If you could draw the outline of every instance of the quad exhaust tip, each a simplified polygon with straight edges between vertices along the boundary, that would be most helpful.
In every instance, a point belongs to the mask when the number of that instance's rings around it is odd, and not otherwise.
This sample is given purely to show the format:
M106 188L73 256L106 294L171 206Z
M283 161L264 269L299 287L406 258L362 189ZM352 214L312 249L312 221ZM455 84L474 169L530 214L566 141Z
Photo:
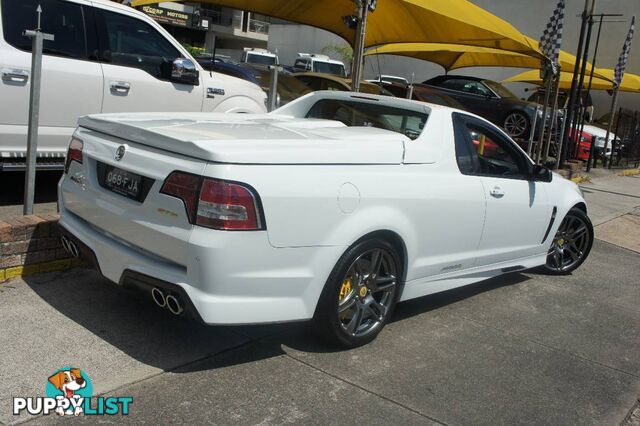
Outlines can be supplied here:
M65 236L61 236L61 243L64 249L69 253L75 258L79 258L79 251L77 245L71 240Z
M163 308L167 308L171 313L175 315L179 315L183 313L184 309L179 299L174 295L170 294L166 295L160 288L154 287L151 291L152 298L158 307Z

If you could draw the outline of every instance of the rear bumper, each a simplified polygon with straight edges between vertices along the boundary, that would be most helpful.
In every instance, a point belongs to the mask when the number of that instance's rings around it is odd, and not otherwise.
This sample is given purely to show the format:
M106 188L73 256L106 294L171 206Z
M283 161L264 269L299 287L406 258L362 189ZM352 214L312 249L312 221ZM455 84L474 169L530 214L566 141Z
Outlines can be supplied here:
M76 242L81 254L106 278L123 286L135 287L149 293L155 286L182 297L186 315L208 324L258 324L305 320L312 317L322 289L331 270L346 248L341 246L321 247L275 248L269 244L266 232L227 232L206 230L194 233L188 246L190 263L183 266L156 257L145 251L129 245L98 229L66 209L61 202L60 211L60 226L64 235Z
M159 288L166 294L173 294L180 300L184 307L184 311L182 315L199 322L204 322L186 292L180 286L149 276L130 270L124 270L118 284L126 288L130 288L144 293L151 299L151 292L153 288ZM104 276L101 271L99 263L96 255L90 247L77 238L63 226L59 226L61 236L65 237L72 241L78 249L80 258L87 262L99 273Z

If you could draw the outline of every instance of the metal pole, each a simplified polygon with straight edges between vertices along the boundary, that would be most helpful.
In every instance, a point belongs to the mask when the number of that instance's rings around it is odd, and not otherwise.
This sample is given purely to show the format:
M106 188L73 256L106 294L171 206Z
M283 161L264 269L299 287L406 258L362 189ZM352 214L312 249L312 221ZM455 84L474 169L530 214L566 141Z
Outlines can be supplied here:
M270 82L269 86L268 99L269 111L273 111L278 107L277 102L278 92L277 94L279 72L283 69L277 65L269 65L270 75Z
M608 163L606 154L610 135L613 123L615 116L615 111L617 107L617 104L619 89L617 86L614 90L611 108L609 122L607 128L607 132L605 138L603 152L603 167L605 167ZM612 154L613 156L613 151Z
M544 154L544 160L545 164L548 159L549 152L551 143L552 134L555 133L556 138L557 140L557 132L553 131L556 127L558 106L558 102L560 85L560 70L558 74L558 77L555 82L554 99L552 104L553 106L552 114L549 131L547 137L547 141L545 145Z
M584 81L586 73L591 39L592 29L594 23L593 16L595 4L595 0L590 12L583 56L577 95L578 113L575 117L570 131L573 132L579 128L586 108L586 101L583 97L583 93ZM579 147L579 143L575 145L573 152L573 156L576 157Z
M368 2L365 0L360 0L358 25L356 31L356 36L352 67L352 73L351 77L352 79L351 88L353 92L358 92L360 88L360 82L362 78L362 72L364 56L364 51L366 31L366 26L368 11Z
M557 146L557 156L555 166L555 170L559 169L560 165L561 155L562 155L563 145L562 141L558 141L556 142ZM562 123L561 130L560 134L564 134L564 131L566 127L566 124L567 120L565 119ZM566 117L567 113L567 109L564 109L565 113L565 117Z
M534 116L532 125L527 146L527 153L531 158L532 154L532 148L535 131L537 124L538 114L540 110L538 105L536 105L536 111Z
M36 11L38 15L38 27L34 30L26 30L23 35L32 38L32 48L31 81L29 107L27 154L25 177L23 215L29 215L33 213L33 209L35 190L36 167L39 120L42 56L43 44L44 40L53 40L54 36L50 34L46 34L42 32L40 26L42 9L39 4Z
M586 99L588 100L591 91L594 73L595 71L597 56L603 20L604 15L601 15L600 17L593 59L589 82L586 94ZM594 144L593 137L590 146L589 158L588 158L587 162L586 173L590 172L593 159ZM583 131L585 123L585 117L583 116L580 128L579 137L580 137Z
M623 109L624 108L620 107L618 112L616 125L616 129L614 135L616 136L618 135L621 118ZM614 136L612 143L612 153L608 166L609 169L611 169L613 161L613 158L615 147L616 138ZM618 159L618 165L620 161L620 152L617 157ZM618 146L618 148L620 143L619 141Z
M542 145L544 141L544 136L547 119L546 118L548 107L549 102L554 78L550 70L551 66L549 69L546 74L547 74L547 79L545 91L545 95L542 113L542 123L539 135L538 144L536 147L536 156L535 160L539 164L542 150Z
M587 23L589 0L585 0L584 10L582 14L582 22L580 30L578 46L571 87L569 97L569 102L565 121L570 123L573 121L574 109L578 80L578 75L580 68L580 63L583 51L584 39ZM570 126L565 125L561 141L562 146L563 144L562 154L559 165L561 167L564 163L567 151L566 147L569 145L569 138ZM595 4L595 0L591 1Z

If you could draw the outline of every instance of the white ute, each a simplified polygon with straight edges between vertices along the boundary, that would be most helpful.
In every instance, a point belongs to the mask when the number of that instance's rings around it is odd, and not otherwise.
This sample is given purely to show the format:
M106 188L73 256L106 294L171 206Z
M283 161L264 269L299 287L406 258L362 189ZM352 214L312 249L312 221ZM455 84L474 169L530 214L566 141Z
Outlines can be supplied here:
M43 54L38 154L40 168L61 168L69 139L80 116L97 113L157 111L266 113L264 92L257 86L240 79L204 70L175 39L150 17L132 8L105 0L0 0L0 170L22 169L25 163L30 84L31 40L21 33L36 26L36 7L42 5L42 30L55 35L55 41L45 41Z
M209 324L251 324L313 319L319 331L341 346L352 347L371 341L388 321L397 302L477 282L504 273L542 266L550 273L565 274L577 268L588 256L594 231L586 214L586 204L576 185L533 163L503 131L477 116L445 107L395 98L331 91L320 91L306 95L267 115L185 114L129 114L84 116L70 143L66 171L59 184L60 225L65 248L90 260L105 277L122 285L139 287L171 313L189 315Z

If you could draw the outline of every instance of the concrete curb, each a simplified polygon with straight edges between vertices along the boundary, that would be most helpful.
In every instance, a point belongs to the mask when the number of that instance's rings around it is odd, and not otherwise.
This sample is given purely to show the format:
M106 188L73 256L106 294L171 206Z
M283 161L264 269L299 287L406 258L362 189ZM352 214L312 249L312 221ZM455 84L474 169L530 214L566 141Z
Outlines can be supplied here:
M18 216L0 220L0 283L13 278L41 273L67 269L82 264L80 260L74 259L62 248L58 226L58 215L31 215L29 216Z

